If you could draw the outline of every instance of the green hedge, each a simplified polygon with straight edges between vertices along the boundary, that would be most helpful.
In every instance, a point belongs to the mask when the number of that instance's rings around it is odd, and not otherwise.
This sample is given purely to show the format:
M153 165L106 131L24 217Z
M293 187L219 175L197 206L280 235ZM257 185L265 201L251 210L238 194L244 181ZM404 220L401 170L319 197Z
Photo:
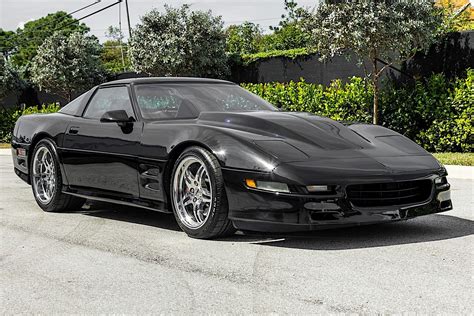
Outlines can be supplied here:
M28 107L24 109L0 109L0 143L7 143L11 142L11 138L14 126L18 118L22 115L40 113L53 113L59 111L60 107L59 104L54 103L46 105L42 105L41 107L36 106L32 107Z
M453 152L473 152L473 129L472 120L474 108L474 70L467 70L466 78L460 78L453 82L448 81L443 75L434 75L423 82L418 82L414 85L387 85L382 89L380 103L382 125L395 130L414 140L428 150L434 152L448 151ZM242 84L244 88L261 96L270 102L286 110L293 111L306 111L344 121L371 122L373 92L365 80L353 77L346 84L337 79L329 86L307 83L303 81L286 83Z
M277 57L285 57L290 59L294 59L300 56L310 56L313 52L305 48L294 48L296 49L282 50L273 50L260 52L252 54L245 54L241 55L241 59L244 64L249 64L256 61L263 60L270 58Z

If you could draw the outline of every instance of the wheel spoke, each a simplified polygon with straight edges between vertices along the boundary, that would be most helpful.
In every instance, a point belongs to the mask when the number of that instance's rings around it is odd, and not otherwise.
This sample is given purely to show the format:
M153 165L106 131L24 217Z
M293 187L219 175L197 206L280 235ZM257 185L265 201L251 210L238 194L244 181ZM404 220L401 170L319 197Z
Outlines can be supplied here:
M198 219L200 222L203 222L205 218L205 217L202 210L198 209L197 213Z
M192 200L190 196L188 195L187 195L183 198L182 203L184 208L185 207L191 204L192 204Z
M195 180L200 184L198 185L202 186L202 177L205 171L205 169L204 165L201 165L196 173Z
M192 207L193 215L196 221L197 219L199 222L198 215L198 209L196 204L194 203L193 202Z
M210 198L211 196L211 194L209 190L205 188L202 188L202 192L203 196L206 196L204 197Z
M185 169L187 170L184 173L184 180L187 187L190 188L193 184L193 178L194 178L189 169Z

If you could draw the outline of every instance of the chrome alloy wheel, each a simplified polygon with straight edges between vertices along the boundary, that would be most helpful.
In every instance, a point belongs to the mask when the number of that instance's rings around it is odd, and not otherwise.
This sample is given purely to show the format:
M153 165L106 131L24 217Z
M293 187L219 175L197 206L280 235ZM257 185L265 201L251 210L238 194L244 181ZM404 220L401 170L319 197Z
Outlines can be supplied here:
M210 211L212 206L213 194L212 184L206 167L203 161L195 157L185 157L179 164L176 169L173 181L173 201L176 212L182 224L191 229L197 229L203 226L209 217Z
M44 204L48 204L53 197L55 191L56 183L56 174L55 165L52 154L48 148L43 146L37 150L33 159L32 178L33 182L34 190L36 197L40 202Z

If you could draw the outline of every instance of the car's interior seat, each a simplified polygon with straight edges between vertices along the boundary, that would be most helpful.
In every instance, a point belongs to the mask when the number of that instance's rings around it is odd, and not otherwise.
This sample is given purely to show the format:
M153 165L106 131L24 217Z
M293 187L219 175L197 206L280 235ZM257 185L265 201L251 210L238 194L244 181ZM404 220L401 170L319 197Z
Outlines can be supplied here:
M193 103L188 100L184 99L183 99L176 114L176 118L196 118L199 114L196 108Z

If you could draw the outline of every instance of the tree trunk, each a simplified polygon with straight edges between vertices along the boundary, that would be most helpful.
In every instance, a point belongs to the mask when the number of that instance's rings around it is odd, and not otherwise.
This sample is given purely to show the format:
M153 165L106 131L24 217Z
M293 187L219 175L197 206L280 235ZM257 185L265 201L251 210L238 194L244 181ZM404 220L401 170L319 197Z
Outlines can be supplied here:
M374 78L373 83L372 81L374 97L373 100L373 124L377 125L379 122L378 108L379 98L378 81L378 77L376 78Z
M379 95L378 82L379 76L377 66L377 62L376 58L372 58L373 67L372 80L372 84L374 96L373 101L373 124L377 125L379 123L378 110Z

